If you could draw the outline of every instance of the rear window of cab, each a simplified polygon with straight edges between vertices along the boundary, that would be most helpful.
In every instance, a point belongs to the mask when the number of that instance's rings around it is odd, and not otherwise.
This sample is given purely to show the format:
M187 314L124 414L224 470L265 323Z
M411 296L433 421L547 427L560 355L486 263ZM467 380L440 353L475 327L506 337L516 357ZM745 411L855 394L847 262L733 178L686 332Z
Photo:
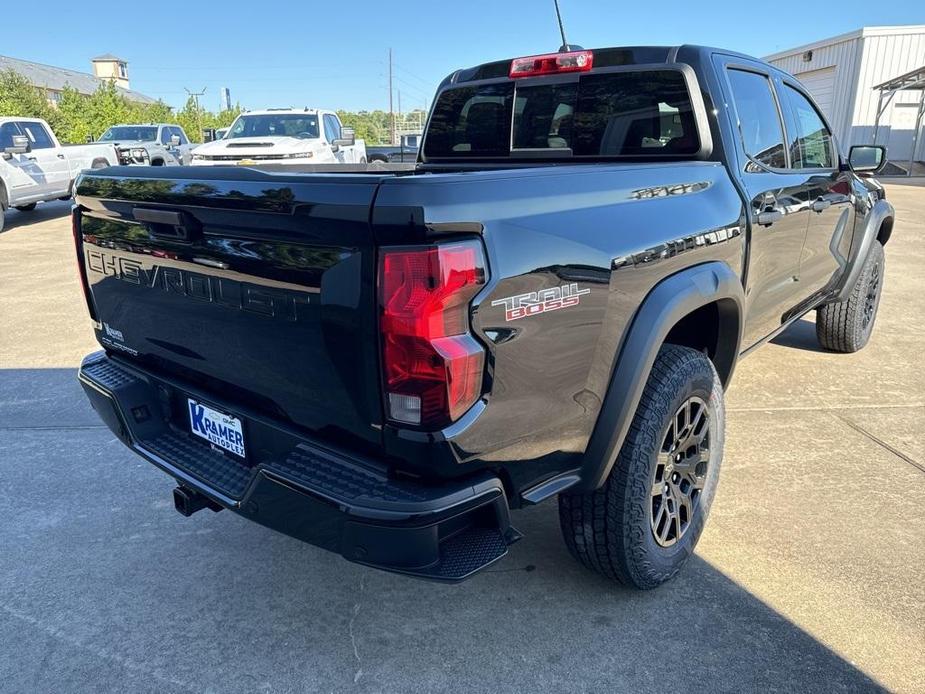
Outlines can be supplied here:
M701 150L692 103L683 74L676 69L588 73L566 81L537 79L501 82L451 88L441 93L434 107L424 144L424 156L429 159L497 158L515 156L634 157L692 155Z

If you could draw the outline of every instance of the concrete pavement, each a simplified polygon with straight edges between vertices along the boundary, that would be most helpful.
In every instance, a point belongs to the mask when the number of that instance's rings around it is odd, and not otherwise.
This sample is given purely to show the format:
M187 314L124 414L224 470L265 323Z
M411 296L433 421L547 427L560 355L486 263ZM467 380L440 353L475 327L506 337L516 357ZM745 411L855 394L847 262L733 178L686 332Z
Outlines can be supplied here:
M96 419L73 380L79 357L95 348L76 281L66 203L41 206L30 215L11 212L0 238L0 680L0 691L355 691L359 692L656 691L925 691L925 372L925 188L889 186L899 219L887 251L886 288L873 341L856 356L820 353L807 319L741 362L729 395L726 457L718 495L695 557L677 581L643 594L615 587L573 563L561 541L554 502L515 514L514 522L526 535L503 562L460 586L426 584L359 567L226 513L181 517L171 509L170 479L123 448Z

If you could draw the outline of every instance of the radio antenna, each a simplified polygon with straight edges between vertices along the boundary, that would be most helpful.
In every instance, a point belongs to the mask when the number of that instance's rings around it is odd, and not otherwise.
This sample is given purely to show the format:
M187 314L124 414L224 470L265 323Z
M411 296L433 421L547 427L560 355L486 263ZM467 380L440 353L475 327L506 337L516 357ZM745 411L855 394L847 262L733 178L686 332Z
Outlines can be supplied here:
M559 5L559 0L554 0L555 7L562 44L558 52L568 52L574 50L581 50L581 47L576 45L570 45L566 38L563 22Z

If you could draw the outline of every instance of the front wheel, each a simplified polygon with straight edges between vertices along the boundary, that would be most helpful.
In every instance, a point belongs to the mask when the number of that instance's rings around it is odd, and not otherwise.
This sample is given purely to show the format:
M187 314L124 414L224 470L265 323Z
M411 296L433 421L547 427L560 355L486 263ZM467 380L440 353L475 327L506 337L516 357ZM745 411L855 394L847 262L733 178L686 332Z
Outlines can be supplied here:
M817 339L822 347L831 351L846 353L853 353L863 348L868 342L872 334L881 296L884 277L885 263L884 250L881 243L874 241L851 293L846 301L823 305L816 311L816 327Z
M24 205L15 205L15 209L22 212L28 212L32 211L36 209L36 203L31 203Z
M601 489L584 493L564 493L559 496L559 520L568 550L584 566L616 581L642 589L652 589L675 576L690 556L703 529L717 485L724 443L724 398L721 382L711 361L702 352L675 345L664 345L658 353L629 431L610 474Z

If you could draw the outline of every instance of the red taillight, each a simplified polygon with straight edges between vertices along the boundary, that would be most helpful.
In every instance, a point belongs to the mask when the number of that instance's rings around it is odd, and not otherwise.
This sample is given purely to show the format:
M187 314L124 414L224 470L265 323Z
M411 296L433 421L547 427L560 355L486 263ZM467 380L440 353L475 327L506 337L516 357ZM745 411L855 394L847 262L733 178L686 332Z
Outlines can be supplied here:
M380 322L386 407L389 418L398 422L432 427L449 423L463 414L480 397L485 354L483 347L469 332L469 302L486 282L486 271L481 242L473 240L426 247L384 250L381 256L379 270Z
M513 78L570 72L578 72L591 70L593 63L593 51L575 51L571 52L547 54L518 58L513 60L510 67L509 76Z

